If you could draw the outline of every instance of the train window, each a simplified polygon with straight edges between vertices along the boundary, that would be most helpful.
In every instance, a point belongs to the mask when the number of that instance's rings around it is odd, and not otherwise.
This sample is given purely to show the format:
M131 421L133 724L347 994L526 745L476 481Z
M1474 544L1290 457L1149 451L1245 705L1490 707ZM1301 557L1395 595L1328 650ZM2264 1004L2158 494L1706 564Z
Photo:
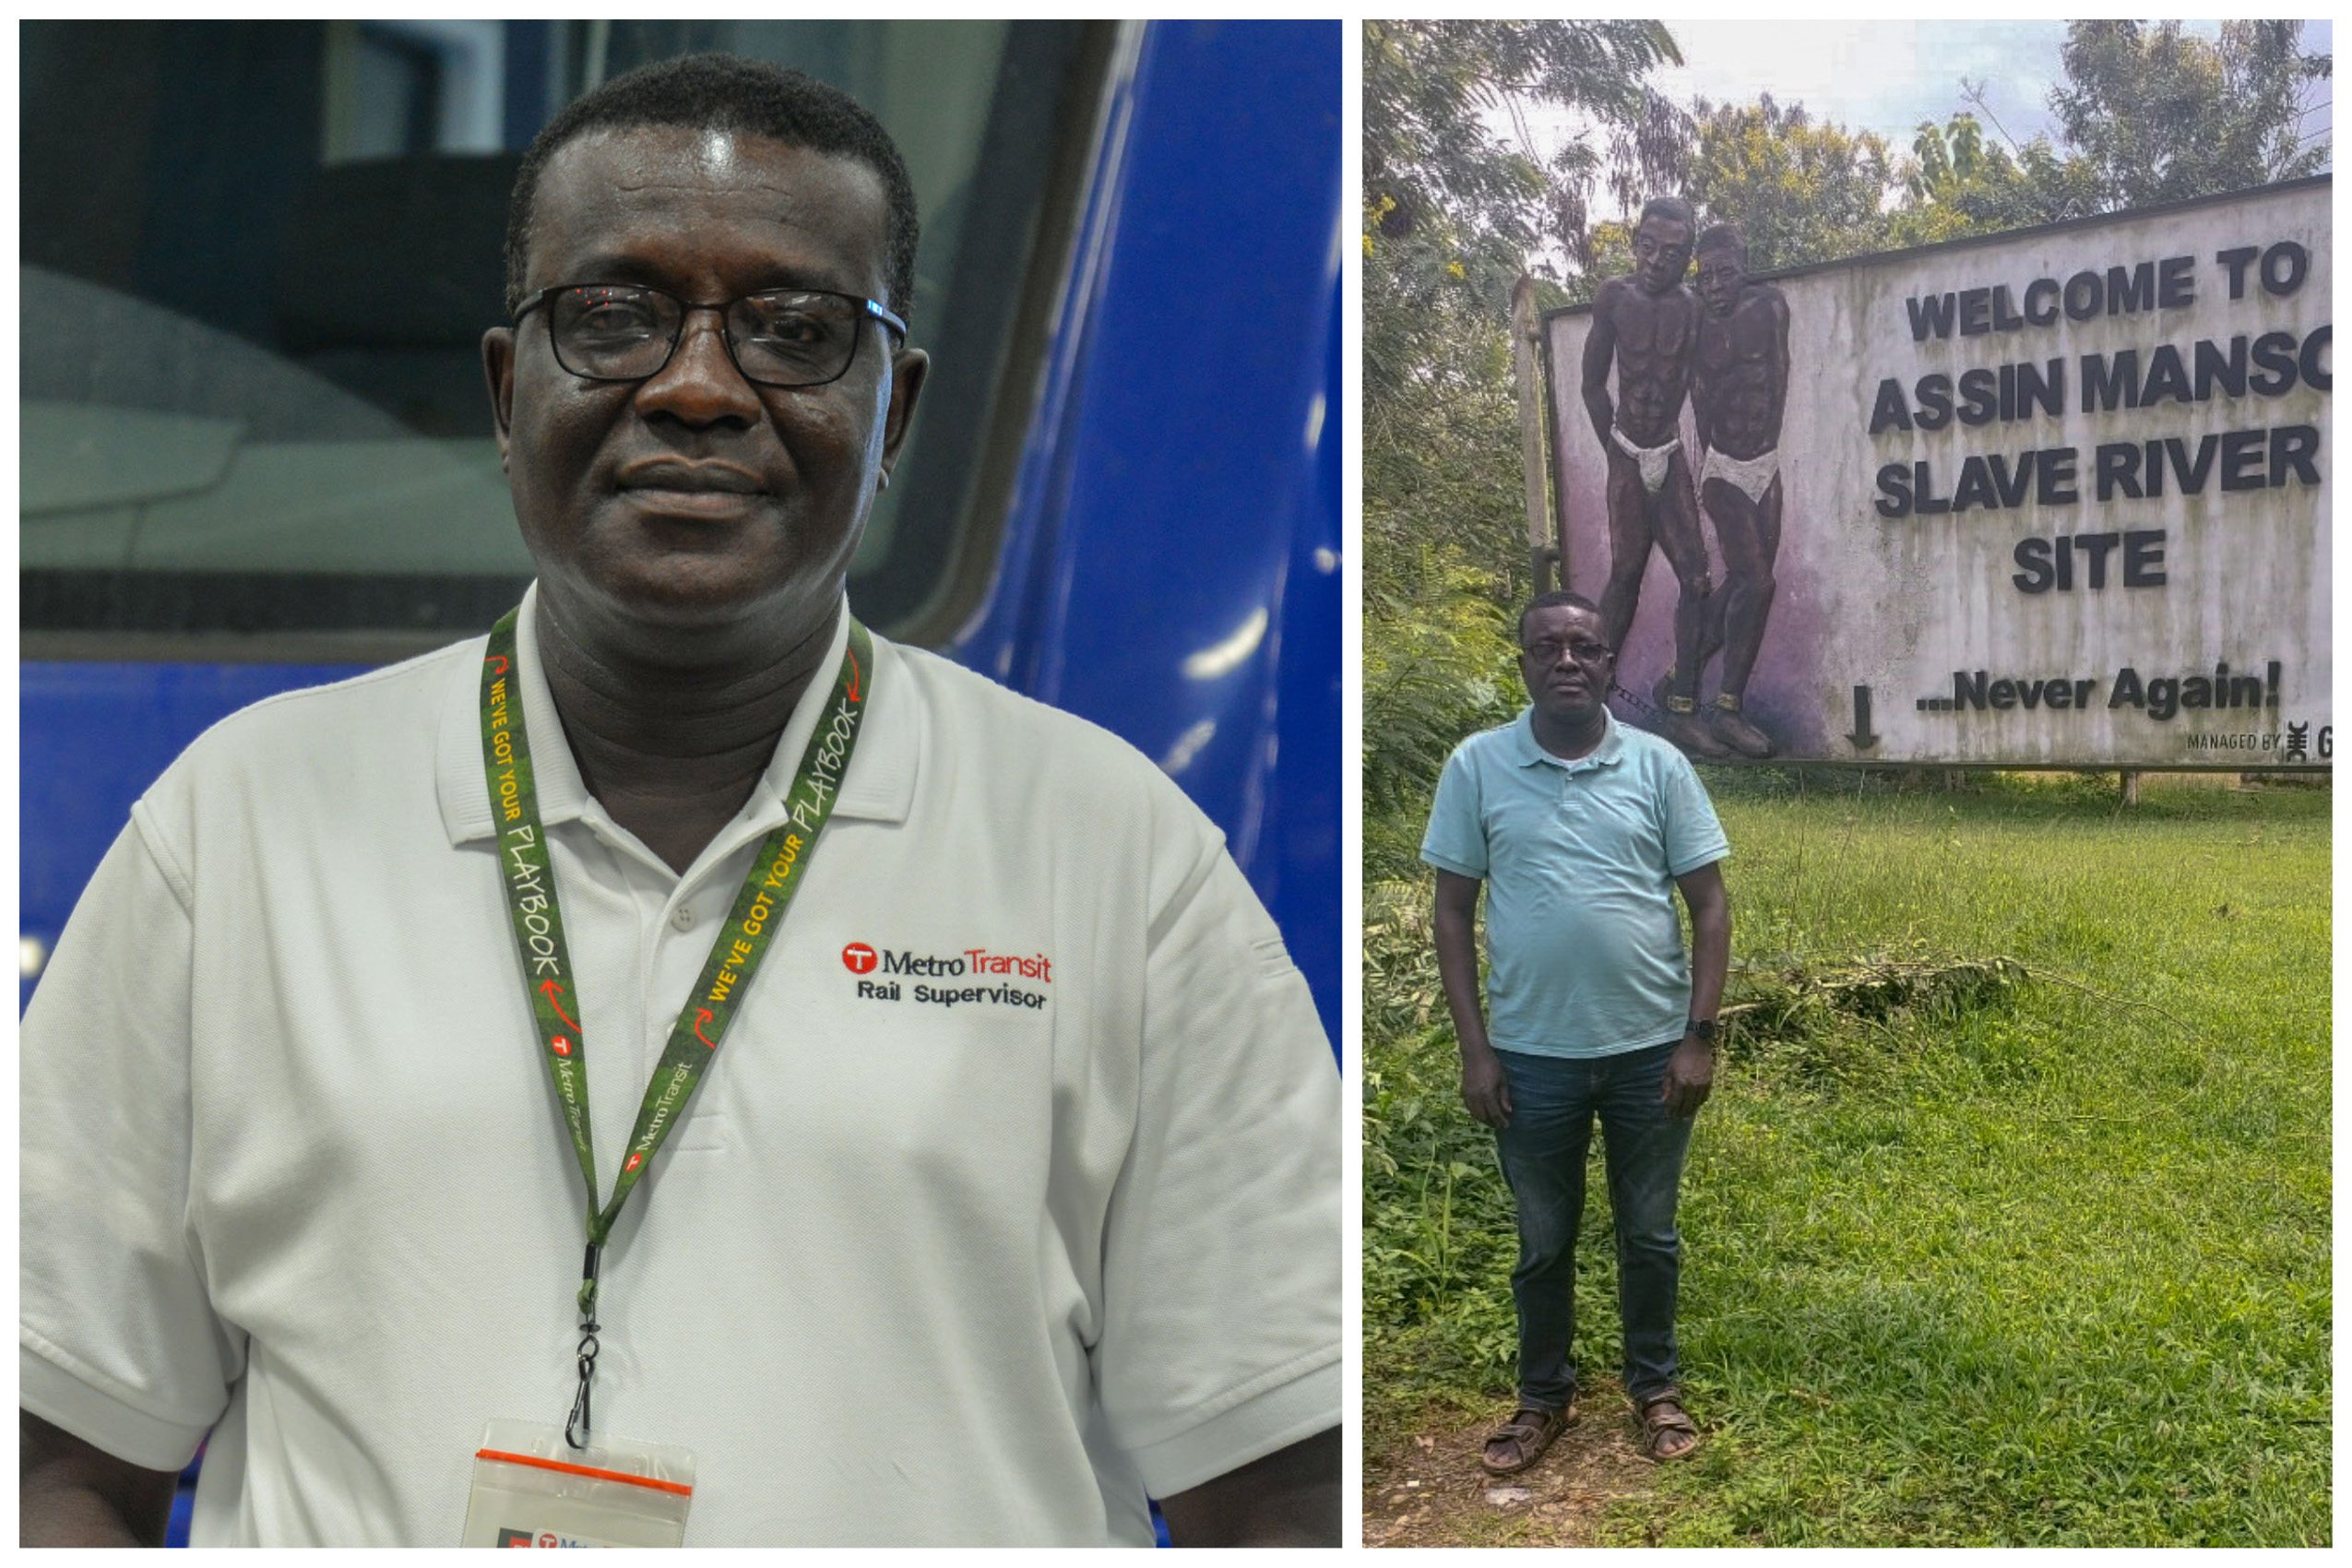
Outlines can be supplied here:
M847 89L881 116L906 155L923 215L913 340L932 351L935 370L895 484L878 505L850 585L863 616L896 636L937 639L982 590L1060 285L1113 53L1108 25L995 22L26 22L21 42L21 612L25 653L38 658L298 657L302 650L386 657L480 629L514 600L529 574L491 439L478 339L504 316L500 259L506 196L523 148L560 105L615 74L658 58L712 48L795 65Z

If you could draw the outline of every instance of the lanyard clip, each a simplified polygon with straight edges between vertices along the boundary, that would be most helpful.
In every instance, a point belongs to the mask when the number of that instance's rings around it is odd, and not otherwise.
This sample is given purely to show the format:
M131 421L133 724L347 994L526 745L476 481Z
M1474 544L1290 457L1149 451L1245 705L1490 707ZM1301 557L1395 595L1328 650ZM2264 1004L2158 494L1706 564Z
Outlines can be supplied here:
M595 1364L600 1349L595 1305L601 1247L591 1241L587 1248L583 1263L583 1280L579 1294L581 1315L581 1338L577 1348L578 1391L565 1427L565 1443L576 1451L589 1446L581 1435L591 1430L590 1397Z

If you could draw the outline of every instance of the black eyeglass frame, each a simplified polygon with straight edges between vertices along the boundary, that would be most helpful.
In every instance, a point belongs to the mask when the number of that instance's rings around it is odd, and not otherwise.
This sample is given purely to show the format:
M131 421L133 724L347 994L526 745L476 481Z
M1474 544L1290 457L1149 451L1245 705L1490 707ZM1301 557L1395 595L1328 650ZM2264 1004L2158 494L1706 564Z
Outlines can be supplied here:
M719 314L721 344L738 374L749 384L783 389L799 389L829 385L844 376L854 364L862 333L853 336L849 355L836 374L820 381L774 382L752 375L742 364L728 322L729 312L742 301L774 295L815 295L845 300L859 307L864 315L897 332L903 344L909 334L904 320L871 298L826 290L800 288L766 290L716 303L690 302L649 285L604 281L560 283L539 291L515 311L512 321L519 328L526 316L565 291L625 288L670 300L682 307L678 324L661 363L641 375L608 376L579 372L565 362L554 337L552 310L550 314L550 344L560 367L579 379L613 384L638 383L660 374L671 361L692 313L709 309Z

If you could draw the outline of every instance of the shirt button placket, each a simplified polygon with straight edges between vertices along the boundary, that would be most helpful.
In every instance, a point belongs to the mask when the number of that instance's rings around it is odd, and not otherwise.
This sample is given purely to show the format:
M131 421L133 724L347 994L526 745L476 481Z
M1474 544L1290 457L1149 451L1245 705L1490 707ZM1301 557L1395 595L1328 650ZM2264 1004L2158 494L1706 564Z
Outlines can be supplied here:
M660 1056L668 1042L678 997L667 994L668 981L661 977L674 966L661 962L658 952L648 971L654 982L645 1000L646 1014L647 1067L648 1074L657 1070ZM680 901L671 911L667 921L674 932L690 933L697 921L692 902ZM657 950L667 944L657 941Z

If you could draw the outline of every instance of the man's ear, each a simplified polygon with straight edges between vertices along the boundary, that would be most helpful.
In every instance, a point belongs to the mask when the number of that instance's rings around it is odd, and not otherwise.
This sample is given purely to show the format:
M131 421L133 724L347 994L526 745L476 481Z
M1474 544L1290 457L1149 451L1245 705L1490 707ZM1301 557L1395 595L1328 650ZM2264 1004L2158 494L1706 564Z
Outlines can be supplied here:
M513 328L504 326L489 329L484 335L481 347L493 415L494 434L504 468L507 457L511 422L513 385L517 339Z
M885 418L885 438L882 465L885 473L894 465L911 423L912 417L927 377L929 355L921 350L905 349L894 357L891 392Z

